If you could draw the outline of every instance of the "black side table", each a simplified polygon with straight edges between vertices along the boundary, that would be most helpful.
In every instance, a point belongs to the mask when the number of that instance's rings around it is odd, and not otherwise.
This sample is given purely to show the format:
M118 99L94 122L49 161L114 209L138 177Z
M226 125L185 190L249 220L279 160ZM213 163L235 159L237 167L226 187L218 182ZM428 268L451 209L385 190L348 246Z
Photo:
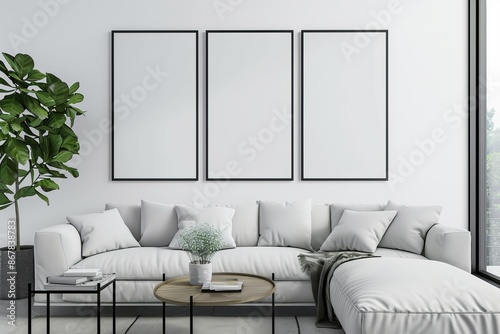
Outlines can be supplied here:
M112 285L112 298L113 296L112 309L113 315L112 320L113 334L117 333L116 332L116 278L113 278L111 281L107 282L103 285L97 283L97 288L94 290L82 290L67 288L69 289L45 290L32 290L31 284L28 284L28 321L28 334L32 334L32 323L31 314L32 310L31 301L31 294L47 294L46 309L46 324L47 328L46 333L49 334L50 332L50 296L52 293L63 294L67 293L70 294L97 294L97 333L100 334L101 332L100 320L101 312L101 292L109 286Z

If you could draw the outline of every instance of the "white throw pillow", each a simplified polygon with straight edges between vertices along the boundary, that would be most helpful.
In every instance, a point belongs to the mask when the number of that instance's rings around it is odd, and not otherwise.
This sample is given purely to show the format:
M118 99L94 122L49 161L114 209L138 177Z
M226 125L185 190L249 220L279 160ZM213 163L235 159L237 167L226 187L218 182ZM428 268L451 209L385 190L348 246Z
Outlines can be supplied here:
M141 236L139 243L144 247L165 247L169 245L178 230L178 221L174 203L169 205L165 204L141 200Z
M248 247L257 246L259 235L258 229L259 205L256 203L242 203L244 204L228 205L214 205L220 207L235 208L235 213L232 220L232 235L237 247Z
M289 246L307 249L312 249L311 244L311 197L303 200L292 202L264 201L259 201L259 218L260 236L258 242L258 246Z
M200 208L191 206L181 205L177 205L175 208L178 219L178 231L173 238L169 246L170 248L181 249L179 242L179 237L181 233L189 227L206 223L221 230L223 233L224 242L228 246L224 248L232 248L237 247L232 236L232 219L235 213L235 209L233 208L212 206Z
M381 211L361 212L345 210L338 224L333 230L320 248L321 251L330 251L351 250L371 253L375 251L386 230L396 215L398 211Z
M125 224L117 208L99 213L80 215L68 216L67 219L78 231L81 237L82 243L82 256L85 257L108 251L133 247L140 247L140 244L135 239L129 229Z
M105 210L110 210L116 208L119 212L122 218L136 240L140 241L141 233L141 204L113 203L106 203Z
M330 207L331 211L331 232L337 226L343 214L344 210L358 211L364 211L362 212L371 211L381 211L385 209L386 204L350 204L332 203Z
M397 210L398 212L394 220L387 230L378 247L390 248L402 250L418 254L422 254L424 246L425 238L429 229L438 222L442 207L438 206L405 206L389 200L385 210Z

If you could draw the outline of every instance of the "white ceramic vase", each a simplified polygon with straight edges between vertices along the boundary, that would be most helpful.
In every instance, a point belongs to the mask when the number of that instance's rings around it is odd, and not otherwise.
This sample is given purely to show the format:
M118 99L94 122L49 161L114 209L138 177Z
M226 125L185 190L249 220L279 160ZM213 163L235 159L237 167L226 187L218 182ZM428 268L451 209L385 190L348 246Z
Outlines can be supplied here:
M189 265L190 285L203 285L204 282L211 281L212 279L212 263L203 264L193 263L191 262Z

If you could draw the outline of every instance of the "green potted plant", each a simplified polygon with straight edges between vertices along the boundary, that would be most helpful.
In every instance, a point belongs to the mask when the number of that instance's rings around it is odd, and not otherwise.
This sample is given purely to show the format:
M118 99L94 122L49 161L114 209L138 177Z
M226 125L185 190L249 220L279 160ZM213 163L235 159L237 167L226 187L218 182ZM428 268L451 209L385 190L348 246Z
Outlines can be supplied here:
M206 223L189 227L179 235L179 244L182 249L188 252L188 255L191 261L189 265L190 285L201 285L207 281L211 281L212 277L212 265L211 260L215 253L226 246L223 236L223 232L219 229L212 226Z
M34 274L33 259L33 246L21 246L21 236L19 200L26 197L36 196L49 204L49 200L45 193L59 189L56 179L65 178L69 175L78 177L78 171L66 164L80 149L77 136L72 129L75 118L85 112L73 105L83 101L83 95L77 92L80 83L75 83L70 86L52 74L42 72L34 68L34 61L29 55L23 54L12 55L2 53L6 63L0 60L0 211L14 206L15 220L8 223L8 245L0 250L1 262L1 284L0 299L16 299L28 297L27 284L33 281ZM14 284L6 284L8 272L18 272Z

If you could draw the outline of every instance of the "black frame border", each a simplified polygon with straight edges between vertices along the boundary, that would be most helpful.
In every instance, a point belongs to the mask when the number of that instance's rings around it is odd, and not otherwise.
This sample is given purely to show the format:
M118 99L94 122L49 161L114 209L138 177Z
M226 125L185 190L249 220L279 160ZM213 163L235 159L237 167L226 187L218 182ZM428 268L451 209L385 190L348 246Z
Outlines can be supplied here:
M205 35L205 109L205 177L206 181L294 181L294 99L294 30L206 30ZM209 51L209 34L213 33L285 33L290 34L290 47L291 66L290 70L291 88L290 104L291 120L291 148L290 146L291 154L291 171L290 177L282 178L216 178L210 177L209 172L209 107L209 87L208 83L209 73L208 67L209 61L208 57Z
M469 229L471 233L471 254L472 273L490 283L500 287L500 278L486 271L486 189L486 139L484 135L486 131L487 92L486 35L486 0L469 0L469 20L468 24L469 32L468 40L469 62L469 176Z
M199 181L199 31L197 30L112 30L111 33L111 180L115 181ZM195 152L196 158L195 167L196 173L195 177L179 178L121 178L115 176L114 146L115 142L114 129L115 124L114 115L114 80L115 68L114 61L115 57L114 46L114 39L115 35L120 33L149 33L182 33L195 34L195 49L196 55L195 59L196 83L196 90L195 88L196 100L195 104L196 122L195 128L196 144Z
M359 30L301 30L301 67L300 71L301 75L301 124L300 128L301 144L301 180L304 181L389 181L389 32L387 29L377 30L365 30L361 29ZM305 177L304 160L304 115L305 117L304 108L304 35L308 33L384 33L386 41L386 97L386 146L386 160L385 177L381 178L327 178Z

